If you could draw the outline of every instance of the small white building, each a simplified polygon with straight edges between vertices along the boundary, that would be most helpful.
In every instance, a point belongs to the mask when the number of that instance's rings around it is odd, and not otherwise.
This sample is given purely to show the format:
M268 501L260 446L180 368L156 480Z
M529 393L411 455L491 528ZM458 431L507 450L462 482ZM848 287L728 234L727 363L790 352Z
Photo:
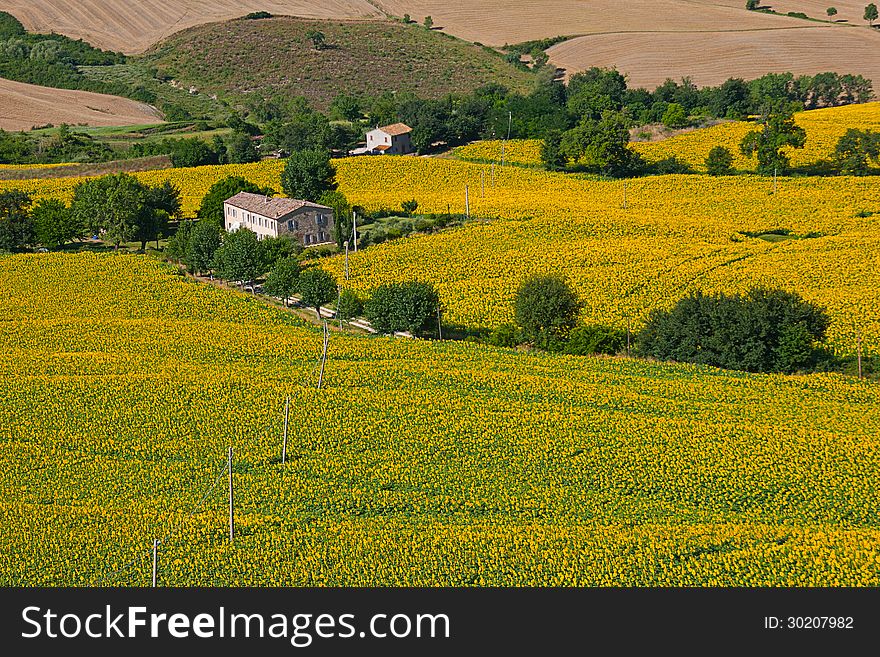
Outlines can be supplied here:
M286 198L271 197L245 192L240 193L224 201L224 227L230 233L245 227L258 235L259 240L269 237L287 236L298 239L304 247L333 243L334 216L331 208L306 201Z
M387 126L379 127L366 134L366 148L355 151L351 154L366 154L373 155L377 154L400 155L412 154L414 150L411 138L412 128L402 123L398 123Z

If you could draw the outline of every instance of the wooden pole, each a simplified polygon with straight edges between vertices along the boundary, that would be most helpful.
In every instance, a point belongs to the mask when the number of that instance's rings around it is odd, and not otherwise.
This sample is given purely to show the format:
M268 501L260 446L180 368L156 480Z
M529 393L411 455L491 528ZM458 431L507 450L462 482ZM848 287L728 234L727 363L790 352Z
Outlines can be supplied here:
M437 310L437 314L438 332L439 338L442 342L443 339L442 334L441 311L440 307L438 304Z
M338 285L338 297L336 309L336 314L338 319L339 325L339 329L342 330L343 326L342 317L340 312L341 300L341 295L342 287Z
M354 252L356 253L358 248L357 241L357 214L353 210L353 231L352 235L353 239Z
M329 339L329 331L328 326L326 321L324 321L324 338L323 347L318 386L318 390L321 390L323 382L323 379Z
M481 197L485 197L485 172L483 169L481 172Z
M627 181L624 181L624 190L623 188L624 194L624 201L623 205L624 209L628 209L627 188Z
M155 588L157 587L157 577L158 555L158 540L154 538L153 543L153 551L152 574L152 587Z
M467 184L465 190L466 214L466 218L470 218L469 195L469 187Z
M345 243L345 259L344 274L345 280L349 280L349 244L347 240Z
M289 418L289 410L290 398L288 395L285 402L284 419L283 439L282 454L282 464L286 464L286 457L288 436Z
M774 170L773 181L773 191L774 195L776 194L777 190L777 169L775 166Z
M231 545L234 541L234 496L232 471L233 449L231 445L228 450L228 468L229 502L229 539Z
M631 331L630 320L631 319L627 318L627 357L630 358L631 346Z
M494 189L495 183L495 165L496 164L492 163L491 168L492 186Z
M857 351L858 373L858 378L861 379L863 378L862 353L862 337L861 330L857 328Z

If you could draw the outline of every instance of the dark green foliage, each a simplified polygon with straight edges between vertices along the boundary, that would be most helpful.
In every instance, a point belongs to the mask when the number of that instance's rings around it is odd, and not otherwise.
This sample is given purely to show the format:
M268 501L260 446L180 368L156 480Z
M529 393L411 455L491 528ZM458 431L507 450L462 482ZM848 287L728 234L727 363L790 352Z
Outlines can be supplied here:
M675 156L671 156L650 164L651 165L643 164L640 167L645 171L658 175L689 174L694 173L693 169L685 162ZM639 172L638 168L633 172Z
M644 166L639 155L627 147L629 140L628 122L625 116L619 112L607 111L599 121L585 119L576 127L564 134L561 139L560 150L567 160L586 170L611 176L622 177L636 173Z
M546 349L555 349L567 338L570 331L575 326L581 305L576 295L565 278L556 274L532 276L521 285L515 298L515 317L526 338L539 347Z
M245 132L237 131L228 137L225 143L225 163L238 164L256 162L260 160L260 156L250 135Z
M196 138L173 140L173 147L170 155L173 166L178 167L195 167L209 165L215 165L219 163L219 153L207 143L201 139Z
M300 265L298 260L294 257L286 257L280 259L272 266L263 288L266 294L283 299L285 307L289 304L289 299L297 290L300 273Z
M187 252L189 245L190 238L192 234L195 222L189 221L181 221L175 233L169 238L165 251L165 255L178 263L187 263Z
M314 49L317 50L323 50L327 47L325 34L318 30L310 30L306 32L306 38L311 42Z
M439 300L437 293L431 284L419 282L409 282L382 285L374 289L364 308L367 317L374 329L380 333L389 334L397 332L409 332L414 335L420 335L436 322Z
M36 242L51 250L56 250L71 240L83 238L84 234L84 229L67 206L61 201L57 199L42 199L34 207L31 212Z
M599 121L608 111L617 112L622 111L627 88L625 77L616 70L606 70L594 67L586 71L573 75L569 81L567 107L570 113L581 121L586 120Z
M783 174L787 172L789 167L789 157L782 151L782 147L803 148L806 140L806 131L800 126L796 125L791 115L776 114L771 116L765 121L762 129L748 133L743 139L740 145L741 153L748 156L756 154L758 159L757 172L764 175Z
M746 9L749 10L754 11L752 10L757 10L759 6L759 0L746 0Z
M666 127L674 129L685 128L688 124L688 115L686 109L680 104L673 102L668 105L662 117L661 121Z
M824 309L790 292L757 288L742 296L694 294L680 301L669 311L655 311L637 338L639 353L661 359L694 363L753 372L792 372L808 370L815 366L820 354L815 344L823 340L830 320Z
M728 175L733 172L732 166L734 159L733 155L727 148L720 146L715 146L710 151L705 161L708 174L715 176Z
M250 284L265 271L264 256L262 246L255 233L244 227L234 232L225 234L221 246L215 251L213 269L224 280L238 282L240 287ZM211 225L212 229L216 226Z
M35 243L34 227L32 219L29 213L31 202L30 196L20 191L8 191L0 193L0 252L11 252L23 250Z
M277 237L268 237L263 239L261 243L263 248L266 266L268 270L273 269L278 262L285 259L297 257L304 250L302 244L298 240L287 235L281 235Z
M331 163L329 154L325 151L311 150L304 150L293 153L288 159L281 176L281 182L285 194L291 198L315 202L319 199L324 192L336 190L335 169Z
M315 309L319 320L321 319L320 310L321 306L330 302L336 298L338 293L336 281L332 275L320 268L309 268L300 274L298 288L302 305Z
M543 142L541 149L541 156L542 162L546 170L551 171L560 171L565 169L567 163L565 154L562 151L562 138L563 133L557 130L553 130L548 133Z
M223 202L241 192L245 192L274 196L274 190L267 188L262 188L244 178L236 176L230 176L215 183L202 200L198 213L199 219L207 219L214 222L220 227L224 227Z
M343 193L337 190L324 191L317 200L319 204L332 208L334 216L334 239L339 248L343 248L344 243L349 239L352 233L353 222L351 206Z
M836 146L833 155L834 164L842 174L851 175L865 175L869 173L869 160L877 164L880 157L880 134L869 130L863 131L856 129L848 129L846 133L841 137Z
M243 19L250 20L254 20L269 19L273 17L271 13L264 11L255 11L257 12L252 12L246 15Z
M211 270L214 264L215 254L222 244L220 230L214 222L207 220L201 220L192 224L185 224L192 227L185 230L185 234L189 233L187 241L183 251L185 261L191 273L205 273Z
M362 315L364 311L363 304L357 294L351 290L346 289L341 292L339 297L337 309L337 318L347 321Z
M401 208L405 216L411 216L417 211L419 203L414 199L406 201L402 202Z
M489 335L488 340L488 344L498 347L511 348L516 347L519 342L519 331L516 326L509 324L504 324L493 329Z
M878 19L878 9L877 4L871 3L865 7L865 11L863 17L865 21L869 22L869 25L873 27L873 22Z
M582 355L602 354L613 355L624 352L627 346L627 336L626 331L600 325L582 325L574 328L571 332L568 340L563 348L563 352L567 354Z

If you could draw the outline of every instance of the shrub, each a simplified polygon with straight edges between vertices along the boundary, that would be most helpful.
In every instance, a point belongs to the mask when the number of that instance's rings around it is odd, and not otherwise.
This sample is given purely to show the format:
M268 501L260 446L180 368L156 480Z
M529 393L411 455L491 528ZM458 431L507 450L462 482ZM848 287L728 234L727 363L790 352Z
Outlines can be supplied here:
M401 204L402 210L406 216L410 216L415 213L418 208L419 204L415 199L410 199L412 200L405 201Z
M728 175L733 171L732 166L734 158L732 153L727 148L720 146L715 146L710 151L705 161L708 174L713 176Z
M337 295L337 285L333 276L322 269L316 268L311 268L300 273L298 287L302 304L315 309L319 320L321 319L320 310L321 306L333 300Z
M367 318L376 331L387 334L406 331L416 335L426 330L436 318L439 302L438 294L431 284L419 282L406 282L408 283L385 284L374 289L364 308Z
M290 298L297 290L300 272L300 266L298 260L292 257L288 257L279 260L272 268L267 278L263 289L267 294L283 299L285 307L287 306Z
M492 346L510 348L514 347L518 344L519 332L517 327L511 324L504 324L492 330L488 338L488 343Z
M671 310L655 311L637 339L639 353L661 359L701 364L753 372L781 372L790 373L815 368L821 352L817 344L823 339L830 321L824 309L803 299L797 294L784 291L756 288L744 295L705 295L697 293L679 301Z
M515 303L515 315L517 324L522 328L526 338L541 348L550 349L557 348L575 325L581 305L566 279L558 274L532 276L521 285L517 293Z
M562 351L567 354L578 355L604 354L613 355L623 352L626 348L627 339L626 332L615 328L599 325L585 325L576 327L572 330L569 338Z
M351 290L345 288L340 295L337 307L337 318L347 321L360 316L363 314L363 305L359 297Z

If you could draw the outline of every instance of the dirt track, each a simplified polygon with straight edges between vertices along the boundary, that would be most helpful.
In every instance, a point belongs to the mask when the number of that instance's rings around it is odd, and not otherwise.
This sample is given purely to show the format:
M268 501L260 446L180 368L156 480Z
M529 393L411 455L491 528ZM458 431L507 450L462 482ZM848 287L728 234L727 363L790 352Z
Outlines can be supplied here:
M153 107L131 100L88 92L54 89L0 79L0 128L9 131L28 130L35 126L65 123L73 125L84 124L95 126L117 126L161 123L163 118Z

